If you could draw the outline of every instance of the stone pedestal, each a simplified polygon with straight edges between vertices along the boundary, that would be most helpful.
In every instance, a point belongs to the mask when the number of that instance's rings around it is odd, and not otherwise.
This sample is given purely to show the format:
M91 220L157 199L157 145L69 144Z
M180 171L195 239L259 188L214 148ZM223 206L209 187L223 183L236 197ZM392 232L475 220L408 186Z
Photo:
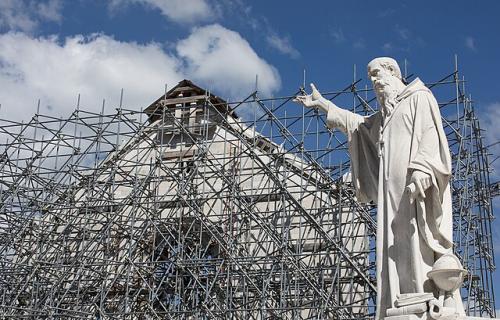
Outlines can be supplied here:
M419 315L414 314L402 315L385 317L384 320L424 320L431 319L426 313Z
M385 316L384 320L434 320L427 314L429 313L424 313L420 315L411 314L407 315L394 316L386 317ZM486 320L491 319L496 320L500 320L499 318L492 318L474 317L464 316L452 315L454 316L443 317L439 320Z

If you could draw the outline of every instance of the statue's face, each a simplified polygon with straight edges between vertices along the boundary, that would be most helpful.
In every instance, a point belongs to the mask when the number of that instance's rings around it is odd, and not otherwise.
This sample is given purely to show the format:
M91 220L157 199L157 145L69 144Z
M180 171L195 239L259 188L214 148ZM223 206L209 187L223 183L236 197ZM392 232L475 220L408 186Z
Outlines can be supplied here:
M380 65L378 62L372 62L368 67L368 76L372 82L375 92L377 96L382 96L391 94L397 87L398 82L400 82L399 78L395 76L392 72L385 67Z
M392 78L397 78L388 70L384 67L378 63L374 63L369 66L368 71L368 76L372 82L374 90L375 90L376 94L382 94L387 88L387 86L390 86L394 79Z

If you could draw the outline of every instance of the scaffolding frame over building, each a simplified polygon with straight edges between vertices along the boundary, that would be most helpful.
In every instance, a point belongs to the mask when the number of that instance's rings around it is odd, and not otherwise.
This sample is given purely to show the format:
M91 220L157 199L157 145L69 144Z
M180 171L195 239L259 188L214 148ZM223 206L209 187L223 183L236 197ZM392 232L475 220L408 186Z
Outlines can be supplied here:
M27 123L0 119L0 303L0 312L4 318L52 318L223 319L370 319L374 317L376 292L375 260L376 209L374 205L357 203L350 181L347 142L341 133L326 128L324 117L316 110L292 105L291 101L302 89L286 97L262 98L255 91L241 102L227 102L185 79L142 111L119 107L111 112L88 112L78 107L69 117L63 119L38 113ZM428 85L437 97L452 155L453 167L452 182L455 252L468 272L462 288L462 295L467 314L477 316L495 316L492 273L495 269L491 231L493 212L488 152L472 101L457 67L450 74ZM365 116L377 110L374 93L355 78L341 90L322 93L326 97Z

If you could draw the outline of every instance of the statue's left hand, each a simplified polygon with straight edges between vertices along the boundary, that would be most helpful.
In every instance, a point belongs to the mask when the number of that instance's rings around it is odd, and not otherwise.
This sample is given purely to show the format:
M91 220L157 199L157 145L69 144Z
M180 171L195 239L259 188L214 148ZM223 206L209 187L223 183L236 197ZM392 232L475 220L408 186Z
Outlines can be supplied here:
M431 176L423 171L415 170L412 174L409 185L407 186L406 190L409 194L410 200L411 204L419 195L423 199L425 199L425 192L432 184Z

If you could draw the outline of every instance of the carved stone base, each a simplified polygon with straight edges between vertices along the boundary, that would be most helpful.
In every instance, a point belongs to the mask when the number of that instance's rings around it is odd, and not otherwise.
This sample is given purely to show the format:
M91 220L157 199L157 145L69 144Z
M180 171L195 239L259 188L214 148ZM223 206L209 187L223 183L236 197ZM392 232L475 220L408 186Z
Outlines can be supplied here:
M455 317L457 318L453 318L453 320L457 319L460 320L500 320L500 319L496 318L492 318L478 317L460 316Z
M386 317L382 320L434 320L427 314L429 313L422 313L424 314L416 315L415 314L403 315ZM491 318L475 317L461 316L457 315L453 315L453 316L444 317L440 319L447 320L496 320L500 320L499 318Z
M414 314L402 315L385 317L384 320L424 320L431 319L426 312L421 314Z

